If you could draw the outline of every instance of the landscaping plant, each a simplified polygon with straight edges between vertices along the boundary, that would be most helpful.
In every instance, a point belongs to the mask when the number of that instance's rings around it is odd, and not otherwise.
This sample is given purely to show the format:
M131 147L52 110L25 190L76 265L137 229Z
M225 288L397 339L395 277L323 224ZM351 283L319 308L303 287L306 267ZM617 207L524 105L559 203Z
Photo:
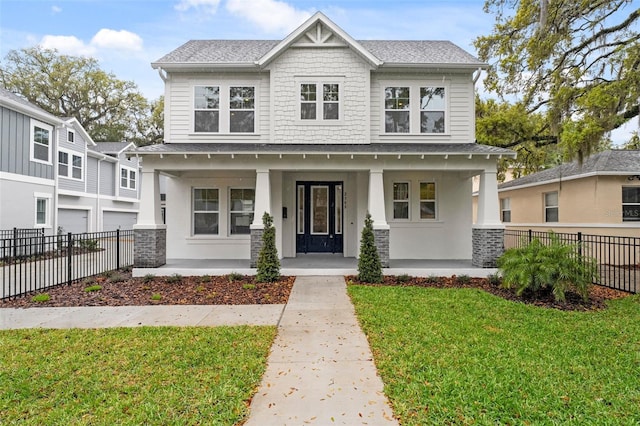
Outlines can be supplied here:
M257 267L256 282L276 282L280 277L280 265L275 240L275 228L273 225L273 217L265 212L262 219L264 227L262 238L262 245L257 262Z
M507 288L515 288L518 295L522 295L525 291L537 294L543 290L551 290L555 299L559 301L564 301L566 291L571 287L586 300L588 296L589 287L597 278L597 270L595 260L587 256L579 255L576 244L568 244L561 242L557 235L550 233L550 239L548 244L542 243L539 239L535 238L526 246L507 250L498 260L498 266L502 275L502 285Z
M373 283L381 283L383 278L381 262L375 244L371 215L368 213L365 219L365 225L362 232L361 238L360 253L358 263L358 280L362 282Z

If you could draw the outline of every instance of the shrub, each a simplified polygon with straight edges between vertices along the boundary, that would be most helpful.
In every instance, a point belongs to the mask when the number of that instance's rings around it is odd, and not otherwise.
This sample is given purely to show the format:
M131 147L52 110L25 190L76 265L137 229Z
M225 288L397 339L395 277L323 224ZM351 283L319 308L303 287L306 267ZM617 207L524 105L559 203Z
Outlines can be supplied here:
M228 277L228 281L232 283L233 282L242 280L245 277L241 274L236 272L231 272L233 273L228 274L227 279Z
M153 274L146 274L142 279L143 283L150 283L154 281L155 277L155 275Z
M498 273L494 273L487 276L487 278L490 284L496 286L500 285L501 281L501 278L499 274Z
M263 222L264 228L262 238L262 245L257 262L257 267L256 282L276 282L280 277L280 263L275 242L275 228L273 225L273 217L265 212L263 216Z
M167 283L174 284L180 283L182 280L182 275L176 273L166 278Z
M211 276L209 275L204 275L200 277L200 282L205 283L207 283L211 281Z
M358 263L358 280L362 282L373 283L381 283L383 279L381 262L375 244L371 215L368 212L365 221L365 225L362 231L361 239L360 252Z
M118 272L116 272L110 277L109 281L113 283L117 283L124 282L126 279L126 277L122 274Z
M50 300L50 295L46 293L42 293L34 296L33 296L32 300L33 302L42 303L46 302Z
M441 277L434 275L429 275L426 280L428 283L437 284L441 282Z
M254 290L256 288L255 284L250 283L247 283L243 284L243 289L248 290Z
M456 277L456 281L460 284L469 284L471 281L471 277L468 275L464 274Z
M102 286L98 285L90 285L92 286L85 287L84 290L86 292L91 292L98 291L102 289Z
M407 273L396 276L395 279L396 283L401 284L409 282L411 279L411 278Z
M77 246L80 248L92 251L94 251L98 249L99 242L98 239L78 239L80 240L76 240Z
M160 294L156 293L155 293L151 296L151 300L156 301L158 301L162 299L162 296Z
M597 277L596 263L593 258L577 255L577 245L562 243L556 234L550 232L550 240L548 244L543 244L537 237L526 246L507 250L498 260L498 264L502 277L502 285L507 288L515 288L518 295L522 295L525 291L529 291L536 295L543 289L550 289L556 301L565 301L565 291L572 287L586 300L588 296L588 291L591 284Z

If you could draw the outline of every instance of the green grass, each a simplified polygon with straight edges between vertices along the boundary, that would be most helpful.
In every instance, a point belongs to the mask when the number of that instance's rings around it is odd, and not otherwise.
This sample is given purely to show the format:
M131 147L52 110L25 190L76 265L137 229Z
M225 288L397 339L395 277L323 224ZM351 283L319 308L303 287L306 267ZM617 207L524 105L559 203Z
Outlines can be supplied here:
M64 330L33 329L0 331L0 424L53 425L135 425L144 424L185 425L190 424L232 425L242 422L248 411L246 403L256 388L265 369L268 352L276 332L275 327L219 327L215 328L193 327L142 327L87 330L74 329Z
M385 384L385 391L403 425L458 424L522 425L526 424L637 425L640 421L640 296L634 296L612 302L607 310L595 312L564 312L510 302L476 289L435 289L350 286L349 290L360 321L370 341L378 369Z

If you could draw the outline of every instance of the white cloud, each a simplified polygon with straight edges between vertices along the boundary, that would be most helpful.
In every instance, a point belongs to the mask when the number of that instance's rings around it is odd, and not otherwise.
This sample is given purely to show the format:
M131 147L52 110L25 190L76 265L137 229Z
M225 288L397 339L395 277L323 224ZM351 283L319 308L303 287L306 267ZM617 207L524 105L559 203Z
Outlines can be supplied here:
M211 14L215 14L217 10L220 0L182 0L174 6L175 10L182 12L186 12L190 9L194 9L198 11L202 11Z
M118 31L110 29L102 29L91 39L91 45L98 48L115 49L137 51L142 50L143 42L142 38L136 34L125 30Z
M58 6L54 5L53 5L51 9L52 13L55 14L62 12L62 8Z
M39 44L42 47L46 49L56 49L62 54L77 56L92 56L95 52L95 47L86 44L81 40L74 36L65 36L45 35L41 40Z
M296 28L312 15L311 11L297 10L292 6L282 1L274 0L228 0L226 6L227 10L233 14L242 17L255 24L268 33L278 33L289 32Z

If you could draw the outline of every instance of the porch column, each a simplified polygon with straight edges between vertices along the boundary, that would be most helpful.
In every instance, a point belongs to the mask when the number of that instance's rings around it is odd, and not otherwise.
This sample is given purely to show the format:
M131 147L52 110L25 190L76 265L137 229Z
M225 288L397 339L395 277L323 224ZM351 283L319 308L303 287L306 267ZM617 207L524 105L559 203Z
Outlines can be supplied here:
M259 255L262 245L262 237L264 230L262 219L265 212L271 214L271 205L270 174L269 169L256 169L256 176L255 199L254 215L254 219L250 227L251 244L250 249L250 267L256 267Z
M389 267L389 226L386 220L384 191L383 178L383 172L381 168L378 170L370 170L369 184L368 210L373 222L373 228L375 244L383 267Z
M478 204L477 221L472 230L472 265L476 267L491 268L496 266L496 260L501 256L504 251L504 226L500 219L498 190L497 183L497 172L494 170L485 170L480 176L480 181L478 197Z
M134 227L134 266L143 268L156 267L166 264L166 227L162 222L159 183L159 173L155 170L143 170L141 173L141 191L140 204L137 223Z

